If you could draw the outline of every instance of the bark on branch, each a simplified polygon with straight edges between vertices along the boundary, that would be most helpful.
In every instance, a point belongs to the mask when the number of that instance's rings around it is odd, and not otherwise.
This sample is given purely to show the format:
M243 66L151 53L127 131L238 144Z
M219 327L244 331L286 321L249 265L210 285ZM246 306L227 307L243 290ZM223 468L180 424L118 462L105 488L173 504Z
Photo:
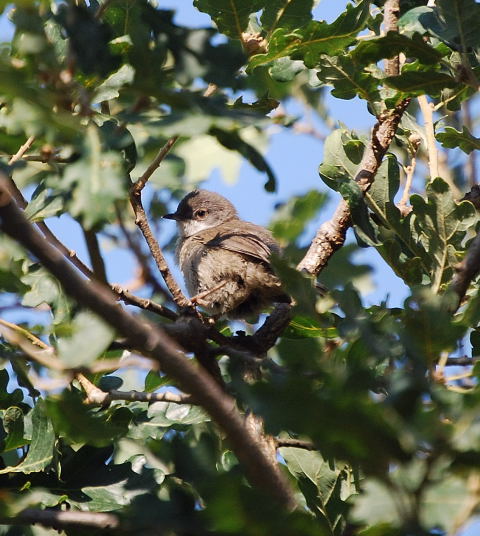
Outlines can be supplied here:
M114 529L119 527L119 520L117 516L111 513L79 511L71 510L67 511L55 510L45 510L30 508L21 512L13 518L0 518L0 523L4 525L26 525L39 524L43 526L60 530L74 526L83 527L90 527L98 529Z
M342 200L337 207L331 219L321 225L306 254L296 268L301 271L305 271L316 276L327 264L333 254L342 247L345 241L347 231L351 224L350 211L346 201ZM406 99L394 108L381 114L373 128L372 135L361 162L355 180L364 193L368 190L373 181L384 156L392 141L402 116L411 99Z
M469 286L472 281L480 272L480 232L472 241L465 257L456 267L456 273L450 287L457 295L458 301L455 310L459 307L464 298Z
M141 196L142 191L152 174L159 166L177 140L177 135L168 140L166 144L162 147L153 161L142 176L132 185L130 192L130 201L135 214L135 222L141 231L146 241L159 270L176 304L180 307L192 307L191 302L184 295L172 275L165 258L157 241L154 236L149 224L143 205Z

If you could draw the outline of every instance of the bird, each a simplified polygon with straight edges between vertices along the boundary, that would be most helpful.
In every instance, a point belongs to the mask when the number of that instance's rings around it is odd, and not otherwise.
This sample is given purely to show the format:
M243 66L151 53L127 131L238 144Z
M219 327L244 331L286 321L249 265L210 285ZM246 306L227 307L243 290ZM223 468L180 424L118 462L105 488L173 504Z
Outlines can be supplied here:
M176 248L176 260L183 274L188 292L193 303L202 307L207 313L219 318L225 316L230 319L247 319L258 315L262 310L275 303L291 303L291 298L282 288L281 281L274 272L270 260L272 254L280 255L280 248L270 231L258 225L242 220L231 202L218 193L202 189L196 189L187 194L180 202L175 212L162 216L176 221L179 235Z

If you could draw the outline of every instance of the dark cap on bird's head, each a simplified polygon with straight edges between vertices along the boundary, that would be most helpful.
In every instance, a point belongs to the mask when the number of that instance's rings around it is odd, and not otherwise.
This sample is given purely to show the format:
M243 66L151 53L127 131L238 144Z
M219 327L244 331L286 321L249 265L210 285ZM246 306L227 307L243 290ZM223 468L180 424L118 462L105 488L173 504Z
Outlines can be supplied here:
M238 219L238 215L236 210L232 203L219 194L206 190L198 189L189 193L182 199L174 213L164 215L163 218L175 220L182 232L183 236L189 236L201 230L214 227L222 223L233 220Z

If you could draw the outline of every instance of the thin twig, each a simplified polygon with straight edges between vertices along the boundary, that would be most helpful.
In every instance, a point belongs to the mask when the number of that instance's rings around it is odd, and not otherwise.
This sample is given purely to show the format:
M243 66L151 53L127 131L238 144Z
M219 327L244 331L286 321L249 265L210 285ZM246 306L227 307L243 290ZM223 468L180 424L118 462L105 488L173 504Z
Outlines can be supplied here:
M22 336L27 339L33 344L43 349L50 349L49 345L24 328L13 323L0 318L0 324L10 329L11 330L15 331Z
M179 137L175 136L168 140L158 153L153 161L142 176L132 185L130 192L130 201L135 214L135 222L141 231L148 245L159 270L176 304L180 307L192 307L191 301L186 298L173 277L158 242L155 238L148 222L145 211L143 207L141 196L142 191L151 175L158 167Z
M26 357L44 366L53 370L69 373L74 373L79 368L72 368L63 363L56 354L54 348L50 346L27 330L13 323L0 318L0 334L8 341L12 344L19 347L26 355ZM92 363L87 367L81 367L85 371L91 373L107 372L123 368L132 367L149 370L158 370L158 362L143 356L139 357L130 356L119 358L98 360Z
M370 141L364 152L355 180L364 193L369 189L382 162L383 158L393 139L404 112L411 99L405 99L393 109L384 111L378 118L373 128ZM317 275L327 264L332 255L344 245L346 233L351 224L350 212L347 203L342 199L331 219L321 225L306 254L297 266L298 270ZM398 31L399 0L387 0L384 9L384 16L383 23L386 31ZM391 58L385 65L391 74L398 74L399 62L397 58Z
M108 284L105 264L101 253L100 246L98 241L97 234L92 230L87 230L82 228L89 255L91 264L93 269L93 273L96 279L104 284Z
M318 450L312 442L297 439L289 438L275 438L276 448L288 447L297 448L313 451Z
M474 469L467 479L467 487L469 494L467 498L464 502L463 507L453 521L453 525L448 534L452 536L459 533L458 532L472 517L477 512L480 502L480 475L478 471Z
M156 170L160 165L178 139L178 136L174 136L169 139L159 151L154 159L140 178L133 185L131 190L134 195L139 195L145 186L151 176Z
M51 154L40 154L38 155L23 155L17 159L29 162L40 162L45 164L53 162L58 163L72 163L72 157L68 157L64 158L63 157L55 156ZM16 155L11 155L14 156Z
M76 377L87 395L86 401L91 404L95 404L104 406L115 400L128 401L155 402L166 402L180 404L187 404L194 405L195 403L190 395L180 393L166 392L160 393L138 392L134 390L128 392L115 390L105 392L96 386L81 373Z
M413 178L416 166L416 157L412 156L410 163L405 169L406 175L406 179L404 188L402 196L398 204L400 209L400 207L406 207L408 203L410 196L410 192L413 180Z
M123 357L119 359L106 359L98 360L90 364L85 370L93 374L107 372L125 368L136 368L144 370L159 370L159 362L144 356L130 356L128 357Z
M46 239L68 259L82 273L90 279L95 279L95 274L80 260L75 251L68 248L56 237L44 222L37 222L36 225L42 232ZM116 292L120 299L127 301L130 299L130 303L152 311L172 319L173 311L169 312L163 307L152 303L147 307L142 307L146 302L136 302L135 297L123 289L118 285L113 285L112 289ZM21 208L25 209L28 204L23 195L12 179L8 177L8 184L9 192ZM101 270L99 266L100 272L100 276L105 278L106 283L105 267Z
M420 95L417 99L423 116L424 126L426 132L429 172L431 180L439 176L438 165L438 154L434 132L433 117L433 107L428 101L426 95Z
M476 157L477 151L474 150L469 153L467 157L466 170L466 174L468 178L468 182L471 188L476 185L477 181L477 162ZM463 118L463 122L470 132L473 130L473 124L471 112L471 101L464 101L462 104Z
M9 342L14 345L19 347L29 358L50 369L64 372L66 369L64 365L54 354L53 349L49 348L40 350L28 338L24 336L18 331L4 325L4 321L0 327L0 334Z
M460 357L449 357L446 362L445 366L473 366L476 362L480 360L480 357L474 357L462 356Z
M119 285L112 285L112 289L118 296L124 302L155 313L159 315L174 321L179 317L175 312L168 308L151 300L138 297L134 295Z
M21 159L26 152L31 147L35 140L35 136L30 136L27 140L19 149L16 154L11 157L8 162L9 165L11 165L15 162Z

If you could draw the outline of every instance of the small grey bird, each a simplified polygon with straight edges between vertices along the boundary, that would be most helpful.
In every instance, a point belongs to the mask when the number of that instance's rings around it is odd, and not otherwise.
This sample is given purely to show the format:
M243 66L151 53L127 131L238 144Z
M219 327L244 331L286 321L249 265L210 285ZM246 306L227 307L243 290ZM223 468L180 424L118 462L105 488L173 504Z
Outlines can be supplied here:
M235 208L227 199L216 193L205 190L195 190L184 196L175 212L162 217L176 221L179 233L176 252L177 261L183 273L187 288L192 297L192 301L200 305L209 313L215 315L226 315L230 318L244 318L257 314L268 305L277 302L290 303L291 299L282 289L280 281L273 271L269 260L271 253L280 253L280 248L270 232L264 228L240 219Z

